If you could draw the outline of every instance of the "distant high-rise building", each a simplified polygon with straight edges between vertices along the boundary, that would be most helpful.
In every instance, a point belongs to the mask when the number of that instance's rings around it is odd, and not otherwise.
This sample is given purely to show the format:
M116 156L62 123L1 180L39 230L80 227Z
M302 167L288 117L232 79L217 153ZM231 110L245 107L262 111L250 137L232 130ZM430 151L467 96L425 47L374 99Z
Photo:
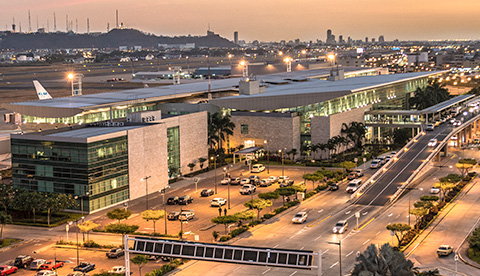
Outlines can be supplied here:
M343 35L339 35L338 43L340 44L344 43L343 39Z
M13 16L12 30L12 32L15 32L16 30L15 18Z
M368 43L368 37L365 37L365 43Z
M238 31L235 31L234 34L234 43L237 44L238 44Z
M376 39L375 41L375 38L372 38L371 41L373 43L375 43Z
M329 30L331 29L327 30L327 35L326 44L335 44L335 36L333 35L331 30Z
M352 44L352 38L350 37L348 37L348 44Z
M296 38L298 39L295 39L295 43L296 45L300 44L300 39Z
M380 35L378 41L380 43L384 43L385 42L384 37L383 35Z

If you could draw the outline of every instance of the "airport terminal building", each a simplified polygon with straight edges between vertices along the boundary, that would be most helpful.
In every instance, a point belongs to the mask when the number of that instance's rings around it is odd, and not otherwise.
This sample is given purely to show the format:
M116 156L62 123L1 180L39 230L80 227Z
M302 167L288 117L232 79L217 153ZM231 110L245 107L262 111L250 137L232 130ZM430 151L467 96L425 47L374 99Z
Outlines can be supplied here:
M258 76L254 78L234 78L138 89L29 102L7 104L6 108L20 115L22 124L34 129L33 133L15 134L11 136L13 177L15 186L38 191L67 193L84 198L84 211L90 212L155 192L167 185L170 178L200 169L198 158L208 158L207 112L229 113L235 125L234 135L229 137L226 147L231 148L242 145L246 147L261 146L268 140L269 151L300 149L302 144L315 143L326 143L331 137L339 135L343 123L364 122L365 112L378 109L409 109L408 101L415 89L428 85L428 79L440 72L426 72L390 75L382 69L374 68L370 69L346 68L309 70ZM377 135L380 129L369 127L368 136ZM187 165L191 163L196 164L192 171Z

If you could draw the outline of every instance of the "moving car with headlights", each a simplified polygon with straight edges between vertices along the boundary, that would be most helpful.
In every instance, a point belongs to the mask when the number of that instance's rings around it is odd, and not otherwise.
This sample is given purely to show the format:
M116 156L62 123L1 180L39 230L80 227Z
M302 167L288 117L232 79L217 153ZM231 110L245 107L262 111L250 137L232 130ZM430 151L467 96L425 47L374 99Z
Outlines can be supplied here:
M0 274L1 276L8 275L14 273L16 273L18 270L18 268L14 266L2 265L4 266L0 266Z
M436 187L431 187L430 192L432 194L436 194L440 193L440 189Z
M434 124L427 124L426 129L428 131L433 131L435 127Z
M431 147L435 147L437 144L437 139L435 138L431 139L430 139L428 143L428 146Z
M342 234L347 231L348 226L348 222L345 220L340 220L342 221L338 221L332 230L334 234Z
M453 248L451 246L447 245L440 245L436 252L438 256L447 256L453 252Z
M217 207L225 205L227 202L227 200L223 198L214 198L211 202L211 206L213 207Z
M350 181L346 189L347 192L350 193L354 193L360 187L362 180L360 179L356 179L351 181Z
M292 219L292 223L300 223L300 224L305 222L308 216L306 212L298 212Z

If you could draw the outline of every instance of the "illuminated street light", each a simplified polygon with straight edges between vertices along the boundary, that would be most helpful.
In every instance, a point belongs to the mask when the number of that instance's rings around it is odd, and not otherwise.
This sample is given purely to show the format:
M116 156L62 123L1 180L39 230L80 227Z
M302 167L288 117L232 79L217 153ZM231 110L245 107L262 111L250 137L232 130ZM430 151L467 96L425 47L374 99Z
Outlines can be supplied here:
M284 62L285 62L287 66L286 65L286 70L287 72L291 72L291 66L292 58L288 57L287 56L284 60Z
M83 74L69 73L67 76L71 83L71 88L72 96L75 96L82 95L82 80L84 75Z

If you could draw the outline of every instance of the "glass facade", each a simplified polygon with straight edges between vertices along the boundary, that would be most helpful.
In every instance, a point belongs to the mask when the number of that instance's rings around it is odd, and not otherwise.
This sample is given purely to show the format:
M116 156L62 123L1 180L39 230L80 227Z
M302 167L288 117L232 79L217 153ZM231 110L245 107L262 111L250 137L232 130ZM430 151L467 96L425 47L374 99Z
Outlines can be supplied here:
M157 103L146 103L144 104L140 104L129 106L116 106L111 109L107 107L98 109L85 111L81 113L74 116L68 117L50 118L22 115L22 121L25 123L52 123L77 124L90 123L109 120L113 119L126 118L127 113L131 113L135 112L157 110Z
M168 172L169 178L174 178L181 174L179 170L180 166L180 139L179 126L175 127L167 128L167 154Z
M35 191L71 194L79 197L79 204L82 199L85 213L125 200L129 199L128 172L128 158L127 137L123 136L91 143L77 143L15 139L11 139L12 151L13 186Z

